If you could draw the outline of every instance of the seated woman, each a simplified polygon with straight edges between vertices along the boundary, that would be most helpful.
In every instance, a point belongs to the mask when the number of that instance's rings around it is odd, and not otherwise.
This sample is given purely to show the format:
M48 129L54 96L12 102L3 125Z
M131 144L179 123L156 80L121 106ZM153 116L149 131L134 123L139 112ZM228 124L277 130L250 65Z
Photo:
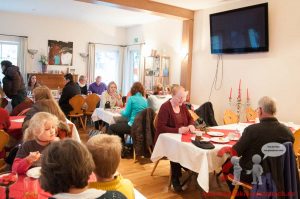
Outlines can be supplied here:
M153 87L153 94L148 96L148 98L147 99L149 108L151 108L156 112L160 109L161 105L167 101L167 100L171 98L171 95L163 95L163 88L161 84L158 84Z
M163 104L160 109L157 118L157 126L156 130L155 141L157 140L158 136L162 133L177 133L181 134L194 131L195 129L193 120L190 114L185 105L183 105L186 96L185 95L184 88L180 86L175 84L171 89L172 98ZM170 161L171 171L171 180L173 187L176 192L182 191L182 189L179 178L181 177L181 165L178 163Z
M137 114L141 111L147 108L147 102L145 98L144 99L144 94L145 94L143 85L139 82L135 82L131 88L130 92L132 95L127 101L125 109L121 111L121 115L124 117L128 118L128 123L124 121L114 124L110 125L108 129L108 134L112 134L119 135L121 138L123 143L125 143L124 134L130 134L131 132L131 127Z
M106 191L94 189L88 189L88 181L91 174L95 167L93 160L91 155L85 146L75 141L69 139L65 139L65 140L53 143L44 151L41 165L42 165L40 181L41 187L46 191L54 195L50 198L61 199L108 199L125 199L126 197L119 192L115 191Z
M105 108L105 104L109 102L111 108L116 106L121 107L123 106L122 99L121 95L117 93L117 86L115 82L113 81L108 84L108 90L103 92L101 96L100 106L101 108Z
M27 94L32 93L33 90L37 87L41 86L37 81L37 80L35 75L31 75L29 78L26 90L27 92Z
M123 178L117 171L121 158L122 145L119 137L112 135L102 134L94 136L87 141L87 146L92 155L96 167L94 171L96 175L97 181L89 183L89 187L104 190L114 190L118 191L122 193L129 199L134 199L134 190L133 185L130 180Z
M7 131L9 128L11 124L7 110L4 109L0 107L0 130L3 130L7 132Z
M87 86L87 80L85 76L83 75L82 74L79 78L79 81L77 83L80 88L82 96L83 95L87 95L88 91Z
M31 108L26 114L26 116L22 125L22 127L23 133L28 126L29 119L30 120L36 113L41 112L48 112L56 116L62 123L66 123L66 117L58 105L51 92L49 88L45 86L41 86L33 90L33 99L34 103Z
M75 83L73 79L73 75L69 73L64 76L66 83L62 91L61 97L60 97L59 101L59 105L61 109L64 113L67 116L73 109L71 105L69 104L69 100L76 95L81 94L80 87Z

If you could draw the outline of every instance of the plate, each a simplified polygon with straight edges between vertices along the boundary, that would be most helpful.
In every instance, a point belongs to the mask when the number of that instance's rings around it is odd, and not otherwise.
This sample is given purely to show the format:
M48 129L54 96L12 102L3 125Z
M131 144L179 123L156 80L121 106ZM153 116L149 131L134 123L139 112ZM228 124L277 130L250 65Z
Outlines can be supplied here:
M238 141L240 139L238 137L234 137L234 138L229 139L233 141Z
M40 177L41 174L40 169L41 171L41 167L36 167L29 169L26 173L27 176L32 178L36 178L36 179Z
M211 138L211 141L218 143L228 143L230 140L227 138L213 137L215 138Z
M210 138L205 137L201 137L203 138L199 141L204 141L209 142L210 140ZM195 140L195 137L191 137L191 140Z
M218 137L224 136L224 133L220 132L216 132L210 131L206 133L211 136Z

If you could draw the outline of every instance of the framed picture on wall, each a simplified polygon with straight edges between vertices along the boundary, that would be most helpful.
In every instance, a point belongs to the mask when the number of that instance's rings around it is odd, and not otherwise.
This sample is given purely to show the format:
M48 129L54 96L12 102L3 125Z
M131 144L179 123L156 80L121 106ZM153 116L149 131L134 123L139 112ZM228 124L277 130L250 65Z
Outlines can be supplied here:
M48 57L48 61L49 65L59 65L72 66L73 52L73 42L67 42L52 40L48 40L48 50L49 54Z

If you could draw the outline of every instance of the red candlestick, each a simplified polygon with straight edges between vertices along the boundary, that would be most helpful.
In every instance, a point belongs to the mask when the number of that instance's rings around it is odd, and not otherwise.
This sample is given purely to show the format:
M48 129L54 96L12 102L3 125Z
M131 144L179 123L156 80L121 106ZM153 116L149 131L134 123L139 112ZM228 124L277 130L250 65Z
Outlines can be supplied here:
M239 84L238 95L238 99L241 99L241 80L240 78Z
M251 99L249 97L248 87L247 89L247 100Z
M231 86L229 99L232 99L232 88Z

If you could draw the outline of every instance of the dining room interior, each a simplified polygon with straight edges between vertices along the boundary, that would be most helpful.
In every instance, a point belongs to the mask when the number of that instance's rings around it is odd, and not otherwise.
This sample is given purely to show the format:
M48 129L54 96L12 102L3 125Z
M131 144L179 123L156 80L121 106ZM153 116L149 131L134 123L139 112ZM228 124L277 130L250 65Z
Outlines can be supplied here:
M180 198L250 198L259 193L281 194L285 197L300 198L299 178L300 164L300 110L297 84L300 70L297 63L300 42L299 13L300 2L296 0L155 0L22 0L0 0L0 60L2 70L0 76L0 198L57 198L69 197L98 198L103 194L121 193L120 198L151 198L155 199ZM45 177L52 164L59 164L60 159L53 159L51 164L50 150L80 150L75 158L87 152L92 166L87 165L88 159L82 167L77 169L74 161L74 172L80 174L82 168L92 168L88 179L82 177L85 185L70 184L69 188L61 189L52 187ZM288 158L290 169L284 169L287 165L281 162L281 158ZM261 188L269 182L273 183L274 189ZM27 181L37 184L26 191ZM39 124L31 123L37 116L42 118ZM111 185L115 188L109 189L108 181L120 183ZM55 129L55 139L50 136L51 128ZM48 112L56 116L42 115L38 112ZM256 178L255 167L262 171ZM275 172L269 164L278 164ZM104 174L111 171L111 179ZM64 179L60 183L74 183ZM79 146L67 140L75 140ZM290 179L292 185L284 184ZM278 176L273 173L285 173Z

